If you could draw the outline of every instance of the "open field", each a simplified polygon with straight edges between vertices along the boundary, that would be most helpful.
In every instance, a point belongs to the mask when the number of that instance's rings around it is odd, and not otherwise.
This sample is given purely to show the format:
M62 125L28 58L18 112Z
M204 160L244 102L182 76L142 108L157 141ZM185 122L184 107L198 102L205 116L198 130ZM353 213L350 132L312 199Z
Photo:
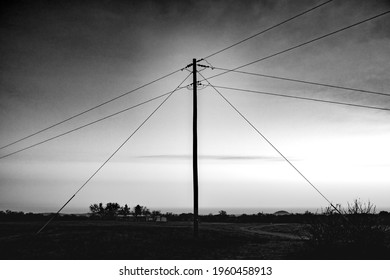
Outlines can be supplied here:
M35 236L36 231L43 225L42 221L20 222L0 222L0 259L145 259L307 259L347 258L374 259L390 259L388 247L374 257L371 253L361 252L361 254L329 256L313 250L309 241L302 235L305 226L301 224L226 223L201 223L199 239L194 239L192 235L192 227L190 222L146 223L119 221L85 220L81 221L55 221L40 234Z

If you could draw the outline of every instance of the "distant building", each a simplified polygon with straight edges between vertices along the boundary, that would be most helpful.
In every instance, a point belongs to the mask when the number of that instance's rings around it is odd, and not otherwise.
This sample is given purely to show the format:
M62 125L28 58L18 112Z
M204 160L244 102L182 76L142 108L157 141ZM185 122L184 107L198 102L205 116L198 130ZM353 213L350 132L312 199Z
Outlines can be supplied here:
M161 216L156 216L155 219L156 222L167 222L167 217Z
M167 222L167 217L163 216L157 216L153 217L149 215L139 215L136 217L132 215L117 215L116 219L119 220L124 220L134 222Z
M135 217L131 215L117 215L116 219L119 220L134 221L135 221Z

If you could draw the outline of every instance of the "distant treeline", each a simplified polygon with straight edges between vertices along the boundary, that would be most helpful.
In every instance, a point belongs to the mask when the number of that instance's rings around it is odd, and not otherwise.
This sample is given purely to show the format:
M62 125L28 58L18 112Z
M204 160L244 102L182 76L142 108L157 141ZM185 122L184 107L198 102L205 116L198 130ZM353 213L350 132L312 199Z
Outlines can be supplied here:
M108 220L115 220L122 217L131 216L135 217L146 216L154 217L159 216L163 216L167 218L168 222L173 221L193 221L193 213L185 213L177 214L169 212L163 213L157 210L151 211L146 207L138 205L130 209L126 204L125 210L112 205L112 203L108 203L105 207L101 204L97 204L99 210L97 210L88 214L60 214L55 220L95 220L99 219ZM230 215L222 210L217 214L200 215L199 218L200 222L216 222L239 223L311 223L317 219L320 219L329 215L328 213L316 213L306 212L302 214L286 214L282 215L261 213L255 214ZM44 214L40 213L26 213L19 211L13 211L8 210L4 211L0 211L0 221L20 221L43 220L50 218L55 213L48 213ZM361 215L365 215L377 220L381 223L386 225L390 225L390 213L386 211L382 211L376 214L358 214ZM357 214L348 214L352 216Z
M236 215L227 215L229 214L221 215L222 214L212 215L213 214L199 216L201 222L219 222L242 223L308 223L312 223L316 220L329 216L327 213L316 214L308 212L305 213L280 215L274 214L266 214L262 213L247 215L248 214ZM386 225L390 225L390 213L386 211L382 211L377 214L359 214L362 215L369 216L374 219L381 223ZM192 213L184 213L177 215L173 214L167 217L169 221L190 221L194 218Z
M46 220L50 217L56 214L52 213L33 213L31 212L25 213L21 211L15 211L7 210L5 211L0 211L0 221L27 221L42 220ZM62 214L57 217L58 220L87 220L88 216L83 215L69 214Z
M136 217L143 216L161 216L161 211L151 211L145 206L137 205L132 208L126 204L123 206L117 203L113 202L108 202L104 207L103 203L93 204L89 206L91 217L94 218L112 219L121 216L121 217L132 216Z

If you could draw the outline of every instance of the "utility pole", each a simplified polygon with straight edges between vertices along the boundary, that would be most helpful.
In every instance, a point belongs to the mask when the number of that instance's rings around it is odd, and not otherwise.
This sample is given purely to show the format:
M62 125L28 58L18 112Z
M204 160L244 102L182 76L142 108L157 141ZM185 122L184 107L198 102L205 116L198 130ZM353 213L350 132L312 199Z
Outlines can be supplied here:
M194 183L193 187L194 209L194 215L193 219L194 225L193 224L194 230L194 237L197 238L198 236L198 162L197 139L197 69L196 71L197 60L193 58L193 64L192 62L193 70L193 183Z

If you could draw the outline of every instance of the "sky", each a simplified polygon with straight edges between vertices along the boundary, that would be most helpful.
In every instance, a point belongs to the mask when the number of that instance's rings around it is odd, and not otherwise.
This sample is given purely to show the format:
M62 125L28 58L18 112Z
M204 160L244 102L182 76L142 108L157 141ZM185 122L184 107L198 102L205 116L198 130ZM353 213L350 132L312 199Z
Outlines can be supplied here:
M389 10L389 1L333 1L307 14L218 54L214 53L325 1L198 1L39 1L5 1L2 5L0 21L0 147L8 144L184 67L195 59L208 58L200 63L219 68L233 69ZM345 205L355 199L372 202L379 209L390 209L390 111L322 103L222 89L218 90L332 203ZM253 208L257 213L269 209L322 209L329 203L293 169L213 88L204 81L198 92L199 213L208 213L211 208L228 210ZM63 213L85 213L90 204L116 202L133 206L140 204L156 210L192 209L192 89L184 87L174 93L64 209ZM43 212L57 211L162 102L160 98L114 117L16 154L0 159L0 210ZM244 71L390 94L390 18L389 14L307 45L240 69ZM261 91L379 107L390 108L390 97L291 82L231 72L208 80L212 85ZM0 150L0 157L134 105L191 83L190 71L184 69L170 76L53 128ZM216 69L206 68L199 72L206 78L222 72Z

